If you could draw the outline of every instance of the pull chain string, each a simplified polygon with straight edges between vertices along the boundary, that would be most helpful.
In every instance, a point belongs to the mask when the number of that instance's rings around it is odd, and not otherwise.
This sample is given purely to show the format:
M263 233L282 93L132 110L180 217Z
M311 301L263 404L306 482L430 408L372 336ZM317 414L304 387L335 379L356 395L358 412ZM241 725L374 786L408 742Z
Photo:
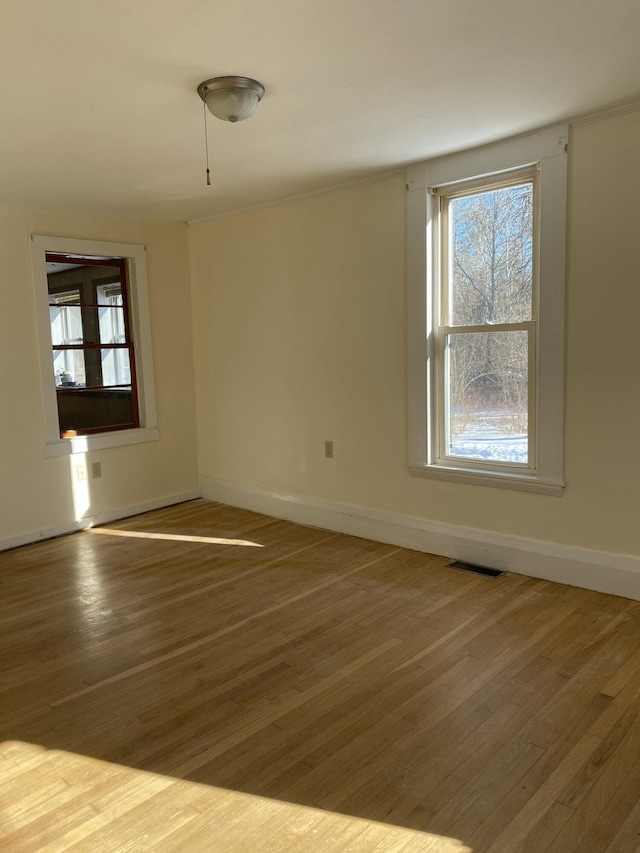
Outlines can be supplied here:
M208 137L207 132L206 105L206 103L203 99L203 112L204 128L205 140L206 162L206 182L207 186L211 186L209 163Z

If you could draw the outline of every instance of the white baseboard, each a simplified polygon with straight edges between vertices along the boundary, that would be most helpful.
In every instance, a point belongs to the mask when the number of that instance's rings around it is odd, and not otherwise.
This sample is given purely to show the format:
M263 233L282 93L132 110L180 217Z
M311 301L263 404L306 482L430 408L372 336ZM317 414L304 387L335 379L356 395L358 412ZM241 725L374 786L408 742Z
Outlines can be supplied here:
M107 523L124 518L203 497L200 490L194 490L189 492L182 493L139 504L126 506L115 510L87 517L61 525L41 530L34 531L17 536L0 540L0 551L18 547L47 539L54 538L94 526Z
M208 478L202 478L202 494L205 498L303 524L344 533L477 564L634 599L640 601L640 557L616 554L448 524L356 506L301 496L279 494L265 489Z

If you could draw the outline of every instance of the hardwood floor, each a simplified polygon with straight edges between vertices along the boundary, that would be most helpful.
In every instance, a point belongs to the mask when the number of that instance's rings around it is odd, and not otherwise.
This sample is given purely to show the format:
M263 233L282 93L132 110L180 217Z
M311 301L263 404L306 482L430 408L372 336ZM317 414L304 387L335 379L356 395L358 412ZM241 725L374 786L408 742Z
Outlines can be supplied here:
M640 849L640 603L515 575L493 579L449 569L446 559L296 525L205 501L195 501L68 537L0 554L0 848L4 851L419 851L491 853L631 853Z

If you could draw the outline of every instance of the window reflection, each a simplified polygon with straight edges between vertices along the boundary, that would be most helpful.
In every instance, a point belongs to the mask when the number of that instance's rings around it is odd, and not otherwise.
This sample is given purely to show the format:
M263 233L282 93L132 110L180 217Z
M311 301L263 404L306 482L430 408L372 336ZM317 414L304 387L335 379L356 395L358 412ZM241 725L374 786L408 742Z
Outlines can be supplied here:
M53 364L57 396L60 433L62 437L138 426L138 417L133 347L128 312L126 262L119 258L81 258L48 253L46 257Z

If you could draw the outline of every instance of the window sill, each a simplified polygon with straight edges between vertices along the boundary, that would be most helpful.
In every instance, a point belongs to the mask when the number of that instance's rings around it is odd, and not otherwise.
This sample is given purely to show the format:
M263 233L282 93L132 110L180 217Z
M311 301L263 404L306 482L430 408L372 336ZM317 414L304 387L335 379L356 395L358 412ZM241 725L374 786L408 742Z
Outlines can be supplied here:
M557 496L561 496L565 483L561 481L555 481L543 480L536 476L527 474L477 471L440 465L410 465L409 470L411 475L473 485L478 485L522 491Z
M46 442L45 449L45 456L51 457L65 456L116 447L127 446L159 440L159 430L155 428L140 428L136 429L114 431Z

